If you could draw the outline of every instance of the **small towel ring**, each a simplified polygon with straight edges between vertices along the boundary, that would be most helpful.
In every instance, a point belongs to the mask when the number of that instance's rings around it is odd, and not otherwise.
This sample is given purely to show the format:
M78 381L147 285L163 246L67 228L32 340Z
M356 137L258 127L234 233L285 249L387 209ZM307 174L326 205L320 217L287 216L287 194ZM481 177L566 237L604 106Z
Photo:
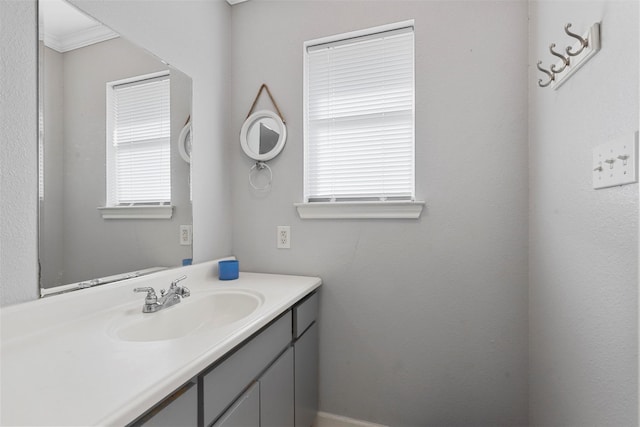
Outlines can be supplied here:
M258 191L267 191L271 188L272 178L273 177L271 168L267 164L263 162L257 162L250 168L249 177L249 182L252 188ZM268 173L268 180L267 184L261 187L257 186L254 182L254 175L266 169Z

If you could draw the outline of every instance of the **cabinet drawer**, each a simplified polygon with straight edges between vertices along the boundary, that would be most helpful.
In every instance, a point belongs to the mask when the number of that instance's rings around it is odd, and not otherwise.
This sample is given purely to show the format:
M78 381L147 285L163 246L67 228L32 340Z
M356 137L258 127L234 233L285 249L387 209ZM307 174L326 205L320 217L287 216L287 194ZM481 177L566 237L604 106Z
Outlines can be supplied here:
M263 369L271 363L291 341L291 328L292 316L290 311L244 345L227 359L203 377L204 425L208 426L219 417L222 412L234 401L249 384L259 376Z
M318 293L315 292L293 308L293 314L294 318L293 322L293 334L294 338L299 338L317 318L318 310Z

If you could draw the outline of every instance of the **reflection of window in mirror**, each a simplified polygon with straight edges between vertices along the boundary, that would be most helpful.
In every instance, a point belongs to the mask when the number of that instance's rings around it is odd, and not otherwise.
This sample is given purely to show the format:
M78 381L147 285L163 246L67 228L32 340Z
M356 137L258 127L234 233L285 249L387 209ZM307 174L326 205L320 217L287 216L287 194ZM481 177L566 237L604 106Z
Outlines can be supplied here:
M39 200L42 201L44 200L44 169L45 165L44 156L44 145L43 147L44 139L43 135L44 133L44 120L42 112L42 108L39 108L38 126L39 130L38 147L38 192Z
M148 75L107 83L107 206L124 206L167 205L171 203L170 126L170 80L168 72Z

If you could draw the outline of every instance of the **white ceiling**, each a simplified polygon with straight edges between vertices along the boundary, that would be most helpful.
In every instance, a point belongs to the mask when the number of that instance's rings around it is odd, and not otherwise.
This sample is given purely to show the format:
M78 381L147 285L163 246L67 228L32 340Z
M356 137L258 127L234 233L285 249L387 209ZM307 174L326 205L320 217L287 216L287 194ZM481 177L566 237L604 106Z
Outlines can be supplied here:
M63 0L40 0L41 26L41 31L45 45L60 52L64 52L117 37L120 36L107 27L96 21L83 13Z

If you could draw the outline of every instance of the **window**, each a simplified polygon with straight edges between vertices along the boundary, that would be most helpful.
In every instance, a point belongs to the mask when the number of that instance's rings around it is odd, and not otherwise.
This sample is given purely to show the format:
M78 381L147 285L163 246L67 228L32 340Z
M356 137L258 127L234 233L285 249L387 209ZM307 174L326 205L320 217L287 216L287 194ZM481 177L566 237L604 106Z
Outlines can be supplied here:
M38 140L38 192L39 200L42 201L44 200L44 173L45 169L44 160L44 120L43 109L45 109L41 106L39 107L38 124L39 133Z
M332 203L337 205L352 202L372 202L377 205L392 202L411 202L415 201L414 116L414 38L412 21L305 43L305 125L304 202L308 205L315 203Z
M170 138L170 74L162 73L107 84L107 205L111 207L152 206L169 205L171 200Z

